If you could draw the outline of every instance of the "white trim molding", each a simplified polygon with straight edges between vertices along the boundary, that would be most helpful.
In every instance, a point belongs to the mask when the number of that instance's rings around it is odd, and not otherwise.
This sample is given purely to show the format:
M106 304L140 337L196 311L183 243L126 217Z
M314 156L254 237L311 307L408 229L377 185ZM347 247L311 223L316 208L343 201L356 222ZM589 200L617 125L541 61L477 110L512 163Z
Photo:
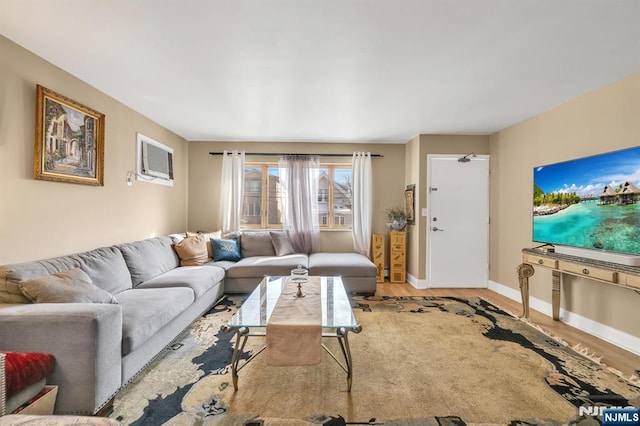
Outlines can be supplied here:
M408 273L407 274L407 282L411 284L414 288L419 289L426 289L428 288L427 284L427 280L421 280L412 275Z
M617 346L636 355L640 355L640 338L572 312L561 308L560 311L560 320L571 326L576 328ZM496 282L490 280L488 288L493 291L504 296L521 303L521 298L520 291ZM530 296L530 307L552 318L552 304Z

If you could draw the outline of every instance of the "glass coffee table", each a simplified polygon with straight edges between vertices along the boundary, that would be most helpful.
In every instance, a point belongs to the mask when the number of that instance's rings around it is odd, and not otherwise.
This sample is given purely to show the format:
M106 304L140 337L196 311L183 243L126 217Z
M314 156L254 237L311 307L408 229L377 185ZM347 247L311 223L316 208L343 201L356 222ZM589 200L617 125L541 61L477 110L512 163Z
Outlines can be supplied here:
M231 366L234 389L238 390L238 372L252 360L266 349L265 345L242 364L238 365L248 337L253 336L266 336L267 324L274 307L289 277L275 277L266 276L245 301L229 322L221 327L222 332L235 332L235 343ZM353 367L352 357L348 337L349 332L359 333L363 330L354 317L350 302L340 277L321 277L322 330L322 338L337 338L344 360L344 364L323 343L322 347L338 364L347 374L348 391L351 392Z

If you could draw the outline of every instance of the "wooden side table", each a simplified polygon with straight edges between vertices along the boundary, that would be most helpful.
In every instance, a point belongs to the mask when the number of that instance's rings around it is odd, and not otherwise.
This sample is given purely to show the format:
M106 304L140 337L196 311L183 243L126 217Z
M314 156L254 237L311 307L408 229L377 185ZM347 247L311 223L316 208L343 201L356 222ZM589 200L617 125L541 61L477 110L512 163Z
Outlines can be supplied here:
M376 280L377 283L384 283L384 272L385 250L385 241L384 234L372 234L371 253L371 258L372 262L376 265L377 269L377 273Z
M390 283L406 283L406 233L403 231L389 231L390 241Z

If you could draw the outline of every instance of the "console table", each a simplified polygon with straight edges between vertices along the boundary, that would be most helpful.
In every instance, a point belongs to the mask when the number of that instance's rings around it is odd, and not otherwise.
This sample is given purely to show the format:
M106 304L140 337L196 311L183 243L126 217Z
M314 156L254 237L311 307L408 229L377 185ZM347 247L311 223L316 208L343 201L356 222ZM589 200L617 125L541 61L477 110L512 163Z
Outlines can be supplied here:
M526 248L522 250L523 263L519 265L517 269L522 300L524 318L529 316L529 278L535 274L534 266L552 270L552 315L554 320L559 320L561 279L565 274L569 275L583 277L604 283L630 289L640 293L640 268L568 255L545 251L539 248Z

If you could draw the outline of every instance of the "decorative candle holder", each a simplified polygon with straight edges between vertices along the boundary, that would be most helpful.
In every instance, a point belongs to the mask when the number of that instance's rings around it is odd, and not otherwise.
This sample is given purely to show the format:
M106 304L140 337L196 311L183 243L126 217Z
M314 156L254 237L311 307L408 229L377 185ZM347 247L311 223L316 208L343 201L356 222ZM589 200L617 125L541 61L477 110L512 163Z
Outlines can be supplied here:
M308 276L308 270L303 267L301 266L303 265L298 265L297 268L291 270L291 276L295 277L298 276Z
M297 291L295 295L294 293L294 297L299 298L305 297L307 295L302 292L302 284L308 281L306 277L304 276L295 276L291 278L291 281L297 284Z

